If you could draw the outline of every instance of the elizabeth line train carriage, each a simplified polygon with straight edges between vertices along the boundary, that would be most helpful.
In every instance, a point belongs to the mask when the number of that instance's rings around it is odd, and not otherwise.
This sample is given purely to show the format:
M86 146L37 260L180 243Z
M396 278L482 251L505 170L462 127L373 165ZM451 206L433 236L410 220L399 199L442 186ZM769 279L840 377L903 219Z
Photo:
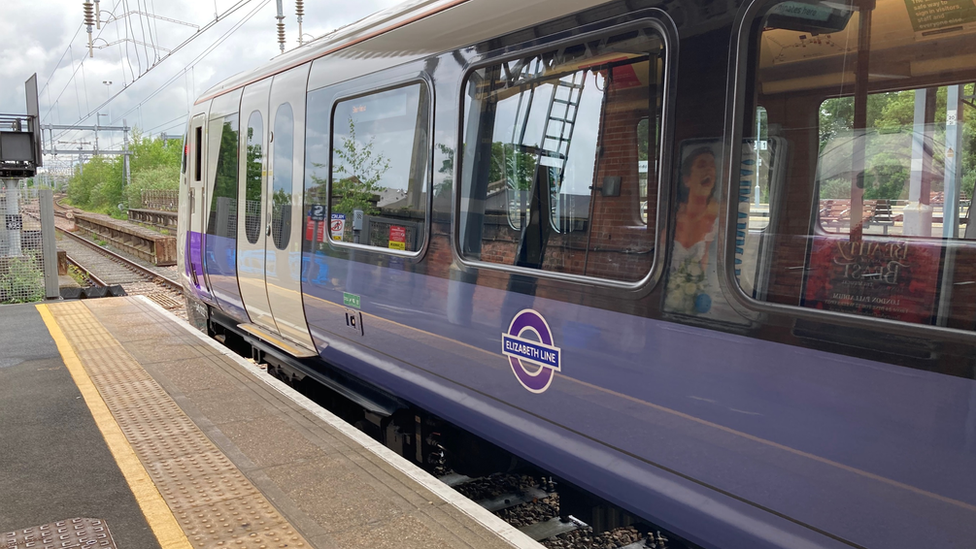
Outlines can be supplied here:
M191 317L212 332L237 336L283 367L311 376L363 406L363 421L399 433L402 453L423 459L411 422L392 421L403 408L420 407L638 516L703 547L971 547L976 529L975 244L968 206L976 164L973 83L976 79L976 7L968 0L932 3L895 0L710 2L654 1L431 0L411 2L368 18L213 87L196 102L189 124L180 198L180 257Z

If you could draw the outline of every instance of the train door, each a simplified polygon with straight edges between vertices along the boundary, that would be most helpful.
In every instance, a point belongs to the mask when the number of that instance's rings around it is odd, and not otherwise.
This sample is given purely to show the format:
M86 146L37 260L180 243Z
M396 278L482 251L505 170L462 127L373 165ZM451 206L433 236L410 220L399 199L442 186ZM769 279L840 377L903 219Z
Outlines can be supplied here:
M304 219L303 204L304 140L306 92L309 64L274 77L271 89L268 122L271 137L268 152L269 166L264 206L271 216L265 239L267 263L266 280L272 315L281 335L310 350L315 349L306 324L302 299L301 278Z
M214 98L209 111L209 121L207 186L208 208L204 218L205 231L203 249L204 263L207 284L215 301L223 312L232 317L246 322L248 317L243 308L237 277L237 224L239 187L240 103L243 90L238 90Z
M206 198L206 113L200 113L191 118L189 138L190 145L189 169L187 175L188 184L189 226L186 235L185 249L187 256L186 273L196 295L206 301L212 301L206 283L203 265L203 241Z
M268 103L271 81L266 80L246 87L243 94L240 113L242 130L240 134L240 181L238 203L244 206L238 211L238 250L237 261L238 279L244 306L255 328L275 334L279 333L270 309L266 283L266 269L275 267L266 263L266 242L270 225L270 212L266 211L264 198L267 194L267 187Z

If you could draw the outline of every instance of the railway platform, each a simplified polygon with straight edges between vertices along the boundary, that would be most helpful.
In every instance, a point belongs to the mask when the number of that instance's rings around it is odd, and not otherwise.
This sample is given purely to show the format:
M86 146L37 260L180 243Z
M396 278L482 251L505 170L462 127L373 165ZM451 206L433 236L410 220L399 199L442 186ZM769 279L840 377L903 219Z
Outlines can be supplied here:
M0 306L0 546L9 549L35 547L195 548L486 548L541 547L534 541L416 467L189 326L144 297Z

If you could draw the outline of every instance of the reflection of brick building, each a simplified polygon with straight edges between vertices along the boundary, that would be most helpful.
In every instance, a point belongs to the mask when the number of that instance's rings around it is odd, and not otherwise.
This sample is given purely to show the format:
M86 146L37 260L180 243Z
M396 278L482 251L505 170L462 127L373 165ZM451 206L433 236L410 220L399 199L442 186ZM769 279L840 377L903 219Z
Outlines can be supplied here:
M623 87L630 83L625 81L610 93L602 119L598 150L604 149L602 158L598 158L597 172L592 184L599 188L607 177L620 177L620 196L603 196L597 189L589 196L565 195L562 200L574 202L572 209L580 213L583 220L572 232L550 233L543 270L633 282L642 278L650 271L653 256L656 197L652 197L647 207L648 223L642 221L638 145L638 123L648 116L648 88L644 86ZM514 266L521 233L509 227L505 199L489 197L482 252L482 260ZM593 219L587 220L591 206ZM631 69L627 66L618 69Z

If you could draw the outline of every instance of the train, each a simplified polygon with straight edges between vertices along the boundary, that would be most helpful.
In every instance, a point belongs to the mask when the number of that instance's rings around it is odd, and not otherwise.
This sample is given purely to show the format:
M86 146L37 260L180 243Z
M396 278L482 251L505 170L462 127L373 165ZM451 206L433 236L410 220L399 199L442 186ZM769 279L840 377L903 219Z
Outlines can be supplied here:
M192 322L219 337L235 336L256 356L301 378L310 376L363 409L357 421L398 443L402 454L421 460L427 435L415 410L422 409L518 459L538 465L585 495L563 501L584 516L590 496L706 548L972 548L976 539L976 223L970 216L976 153L976 9L971 1L821 0L410 0L280 55L261 67L219 83L195 100L187 126L179 206L179 267Z

